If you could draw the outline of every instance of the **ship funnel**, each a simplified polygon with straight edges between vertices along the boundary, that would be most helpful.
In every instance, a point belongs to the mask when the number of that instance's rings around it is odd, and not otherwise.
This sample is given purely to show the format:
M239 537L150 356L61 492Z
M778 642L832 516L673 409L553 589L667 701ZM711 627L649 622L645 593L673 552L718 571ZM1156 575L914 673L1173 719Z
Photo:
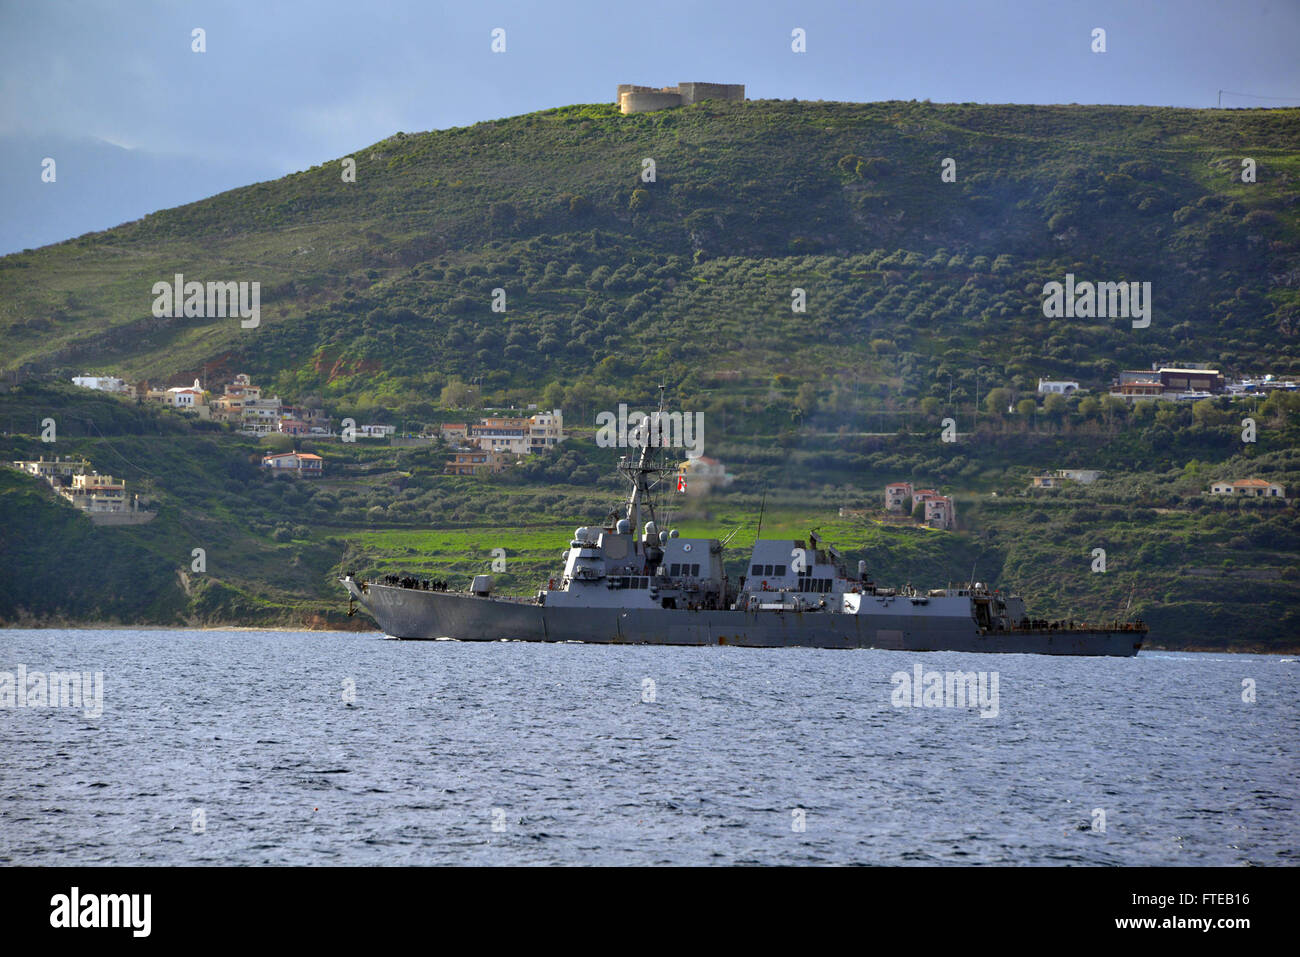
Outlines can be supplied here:
M675 538L679 537L679 533L677 529L673 529L668 532L670 538Z
M631 522L627 519L620 519L616 525L616 532L620 535L626 535L631 533L632 527Z
M658 534L657 524L651 520L644 525L644 536L646 540L652 542L657 540Z
M669 535L667 531L660 531L658 537L658 541L661 546L666 545Z
M860 579L865 580L866 576L867 564L865 560L860 560L858 563L858 574Z

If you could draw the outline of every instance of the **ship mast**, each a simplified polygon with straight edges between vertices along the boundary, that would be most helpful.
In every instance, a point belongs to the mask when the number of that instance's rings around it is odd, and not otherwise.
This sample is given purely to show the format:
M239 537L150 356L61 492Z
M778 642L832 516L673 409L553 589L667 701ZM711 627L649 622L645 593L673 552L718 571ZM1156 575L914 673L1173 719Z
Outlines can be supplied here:
M639 546L643 546L641 528L642 509L643 505L652 522L655 518L650 477L670 470L654 464L655 453L658 443L652 440L660 433L664 402L665 385L661 385L658 411L639 424L644 442L636 465L629 464L625 458L619 467L632 482L632 488L625 509L625 516L631 523L635 550L640 551Z

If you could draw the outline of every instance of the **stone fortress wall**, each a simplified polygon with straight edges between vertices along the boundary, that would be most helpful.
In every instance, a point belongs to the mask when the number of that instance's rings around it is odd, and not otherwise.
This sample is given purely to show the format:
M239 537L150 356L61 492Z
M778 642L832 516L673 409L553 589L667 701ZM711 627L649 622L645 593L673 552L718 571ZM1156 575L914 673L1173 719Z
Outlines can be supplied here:
M693 82L681 82L677 86L658 88L628 84L619 84L617 90L617 100L621 113L628 114L657 110L691 104L707 99L743 101L745 97L745 88L743 84L724 84Z

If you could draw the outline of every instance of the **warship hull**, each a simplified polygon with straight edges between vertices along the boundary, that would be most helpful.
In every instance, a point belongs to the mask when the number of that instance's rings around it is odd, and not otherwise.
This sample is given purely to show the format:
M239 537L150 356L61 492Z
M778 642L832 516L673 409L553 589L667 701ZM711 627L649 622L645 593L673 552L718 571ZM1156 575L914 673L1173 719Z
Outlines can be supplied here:
M1132 630L1034 629L997 630L980 628L965 603L886 601L854 614L830 613L824 611L704 610L548 606L534 602L408 588L343 579L343 584L390 637L415 640L518 641L701 646L867 648L909 651L944 651L1133 657L1138 652L1146 633Z

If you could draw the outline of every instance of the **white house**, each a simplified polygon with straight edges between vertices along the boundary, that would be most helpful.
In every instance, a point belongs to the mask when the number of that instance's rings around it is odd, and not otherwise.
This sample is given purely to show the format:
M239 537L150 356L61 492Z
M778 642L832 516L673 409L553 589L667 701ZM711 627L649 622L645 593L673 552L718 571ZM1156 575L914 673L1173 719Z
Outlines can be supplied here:
M262 460L262 466L270 469L277 474L290 474L309 477L319 477L323 472L323 460L319 456L309 453L297 453L291 452L264 456Z
M83 375L74 377L70 380L80 387L113 393L125 393L130 390L124 380L114 376L97 376Z
M167 390L171 397L169 404L176 408L191 409L204 404L204 398L203 391L197 378L192 387L172 387Z
M1070 394L1079 391L1080 387L1078 381L1066 380L1047 380L1039 378L1037 392L1040 394Z
M1272 483L1259 479L1252 478L1239 480L1226 480L1213 483L1210 490L1211 494L1224 495L1240 495L1250 497L1273 497L1285 499L1285 490L1280 484Z

